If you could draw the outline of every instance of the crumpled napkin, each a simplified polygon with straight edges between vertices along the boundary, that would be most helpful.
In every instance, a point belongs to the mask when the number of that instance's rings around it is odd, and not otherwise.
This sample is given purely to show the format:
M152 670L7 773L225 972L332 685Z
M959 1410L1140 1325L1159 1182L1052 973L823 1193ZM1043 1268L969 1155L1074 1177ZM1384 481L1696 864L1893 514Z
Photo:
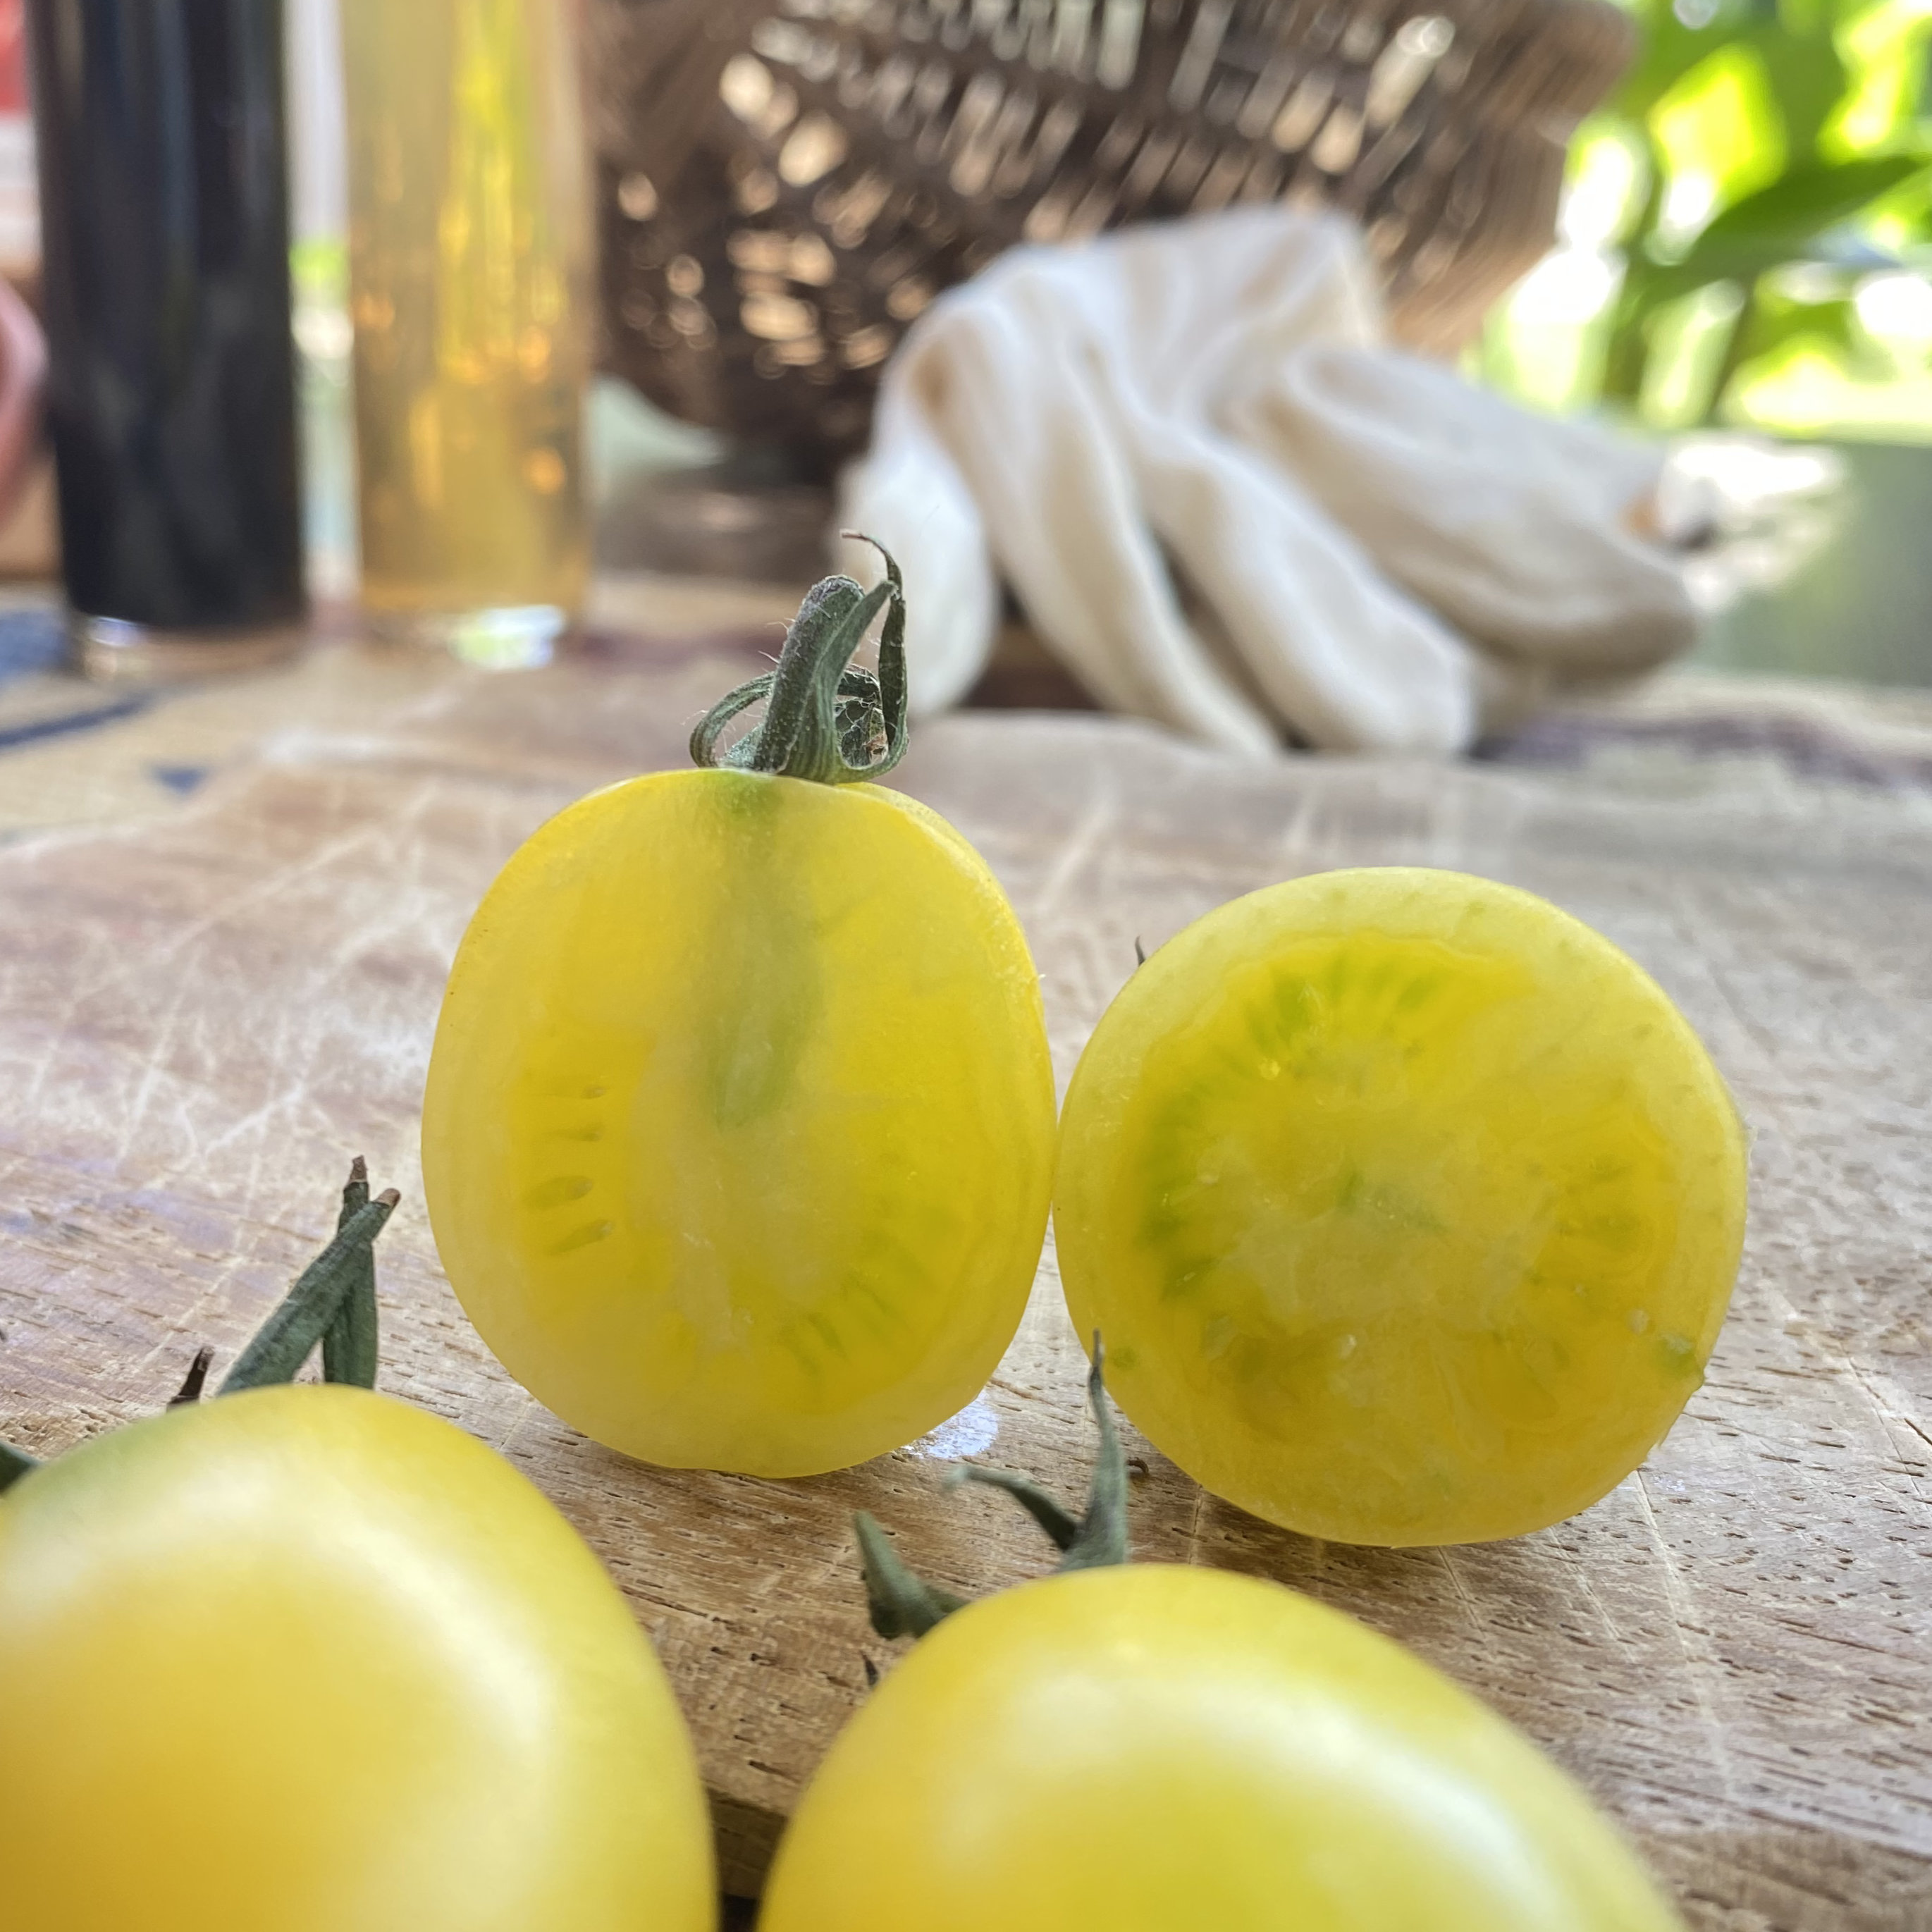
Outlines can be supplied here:
M1631 674L1688 645L1696 618L1673 559L1646 530L1661 457L1586 425L1534 417L1387 343L1381 305L1357 230L1342 219L1270 206L1136 228L1077 247L1018 248L937 303L910 332L884 376L871 451L843 479L841 521L878 539L899 559L907 582L911 703L928 712L962 698L988 661L1007 582L1042 640L1103 704L1239 752L1268 753L1286 738L1322 748L1453 752L1533 706L1562 680Z

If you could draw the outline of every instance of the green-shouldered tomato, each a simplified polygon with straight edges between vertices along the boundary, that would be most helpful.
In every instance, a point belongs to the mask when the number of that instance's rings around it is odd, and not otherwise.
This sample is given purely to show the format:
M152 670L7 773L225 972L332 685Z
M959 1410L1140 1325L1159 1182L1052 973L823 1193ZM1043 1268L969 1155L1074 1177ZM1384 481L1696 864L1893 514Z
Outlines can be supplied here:
M893 629L881 646L880 687L841 668L880 598L834 579L808 603L769 687L772 709L743 765L649 776L590 796L544 825L510 861L478 910L452 968L430 1067L423 1126L424 1180L440 1255L466 1312L513 1375L566 1420L609 1445L656 1463L794 1476L844 1466L902 1445L961 1408L981 1388L1017 1328L1040 1255L1051 1187L1054 1099L1036 976L1018 925L996 880L964 840L925 806L861 778L844 754L877 725L904 742Z
M1076 1328L1105 1332L1116 1398L1150 1438L1211 1491L1279 1524L1333 1540L1406 1545L1502 1538L1544 1527L1594 1502L1643 1460L1699 1384L1738 1267L1747 1195L1745 1136L1724 1082L1690 1028L1652 980L1599 934L1530 893L1456 873L1403 868L1323 873L1224 904L1160 947L1129 980L1095 1030L1070 1085L1062 1124L1054 1215L1059 1268Z

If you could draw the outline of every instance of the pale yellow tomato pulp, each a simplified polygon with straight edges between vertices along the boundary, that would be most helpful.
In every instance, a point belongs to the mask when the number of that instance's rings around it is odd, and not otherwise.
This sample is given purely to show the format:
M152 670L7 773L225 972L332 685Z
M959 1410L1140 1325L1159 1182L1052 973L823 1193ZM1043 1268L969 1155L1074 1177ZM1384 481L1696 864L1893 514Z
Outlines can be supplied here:
M100 1437L28 1475L0 1505L0 1924L19 1932L706 1932L715 1919L708 1816L689 1740L662 1672L626 1606L588 1550L542 1497L497 1456L448 1423L356 1388L283 1386L215 1400Z
M646 777L590 797L545 825L506 866L477 914L453 968L430 1069L422 1137L425 1187L440 1251L454 1287L487 1342L538 1399L597 1440L655 1462L789 1476L842 1467L904 1444L961 1408L980 1389L1018 1324L1042 1241L1052 1171L1054 1096L1036 975L1012 910L977 855L926 808L886 790L710 770Z
M759 1932L1677 1932L1678 1923L1618 1838L1558 1770L1510 1727L1429 1667L1349 1618L1270 1583L1216 1570L1140 1565L1076 1573L1020 1586L956 1612L900 1659L833 1744L786 1830L768 1886Z
M1502 1538L1544 1527L1595 1502L1645 1458L1698 1386L1739 1263L1747 1190L1744 1135L1723 1082L1692 1030L1654 982L1600 935L1533 896L1458 874L1394 868L1319 874L1261 891L1218 909L1163 946L1133 975L1094 1032L1065 1105L1055 1208L1056 1245L1070 1311L1082 1334L1103 1331L1112 1388L1134 1422L1208 1489L1280 1525L1336 1540L1405 1545Z

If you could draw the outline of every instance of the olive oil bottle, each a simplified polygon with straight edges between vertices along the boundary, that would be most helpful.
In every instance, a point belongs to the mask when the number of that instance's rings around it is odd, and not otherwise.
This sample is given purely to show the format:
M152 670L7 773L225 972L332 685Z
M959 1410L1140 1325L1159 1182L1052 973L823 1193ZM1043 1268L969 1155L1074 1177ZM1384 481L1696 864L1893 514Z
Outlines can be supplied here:
M590 356L590 226L570 8L543 0L341 0L350 166L350 254L363 606L377 631L444 645L469 659L506 665L542 661L580 611L589 566L582 422Z

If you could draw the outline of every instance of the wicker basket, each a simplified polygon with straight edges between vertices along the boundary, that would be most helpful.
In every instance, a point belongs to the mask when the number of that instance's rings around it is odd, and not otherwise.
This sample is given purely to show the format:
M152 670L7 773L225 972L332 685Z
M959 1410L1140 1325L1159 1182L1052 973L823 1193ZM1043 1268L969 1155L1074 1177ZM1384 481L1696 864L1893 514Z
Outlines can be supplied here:
M1360 219L1384 275L1398 335L1424 350L1452 350L1473 333L1486 305L1549 244L1568 136L1613 82L1632 46L1629 20L1606 0L590 0L586 43L600 202L606 362L675 415L764 445L787 446L806 470L821 472L865 442L878 370L907 327L935 296L1018 241L1071 239L1126 222L1268 199L1344 208Z

